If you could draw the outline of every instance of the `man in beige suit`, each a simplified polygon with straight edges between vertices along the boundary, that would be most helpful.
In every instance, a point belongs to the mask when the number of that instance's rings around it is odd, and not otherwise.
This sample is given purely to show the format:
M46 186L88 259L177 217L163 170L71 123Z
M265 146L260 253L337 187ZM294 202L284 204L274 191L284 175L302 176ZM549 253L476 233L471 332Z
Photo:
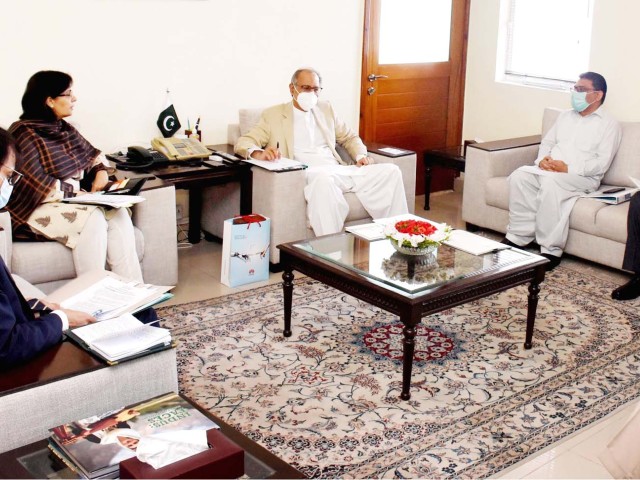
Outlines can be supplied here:
M239 138L235 146L235 152L244 157L272 161L282 156L300 161L308 166L305 193L309 222L316 235L325 235L342 231L349 209L343 193L353 192L373 219L408 213L400 169L394 164L374 164L373 159L367 156L367 149L357 134L338 118L329 102L317 100L322 89L320 76L314 69L299 69L294 74L288 87L293 101L266 109L257 125L246 134ZM336 150L336 144L344 147L351 157L349 161L345 161Z

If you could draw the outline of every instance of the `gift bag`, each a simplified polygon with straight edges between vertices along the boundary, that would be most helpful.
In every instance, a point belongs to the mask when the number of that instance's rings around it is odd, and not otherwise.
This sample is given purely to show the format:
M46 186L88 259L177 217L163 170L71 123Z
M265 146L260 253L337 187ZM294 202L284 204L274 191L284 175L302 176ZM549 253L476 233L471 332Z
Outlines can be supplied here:
M232 218L224 221L221 275L221 282L227 286L234 287L254 282L267 280L269 275L270 220L262 215L252 214Z

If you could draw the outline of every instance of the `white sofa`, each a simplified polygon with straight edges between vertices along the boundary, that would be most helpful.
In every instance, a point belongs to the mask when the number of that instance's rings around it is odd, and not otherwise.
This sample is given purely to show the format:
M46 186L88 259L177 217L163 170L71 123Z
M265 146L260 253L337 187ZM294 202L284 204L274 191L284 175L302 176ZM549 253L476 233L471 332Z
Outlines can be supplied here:
M112 410L169 392L178 392L176 349L173 348L111 366L103 365L85 369L81 374L66 375L49 382L40 382L0 393L0 453L49 437L49 428ZM56 362L62 362L66 359L61 355L53 360L50 365L36 364L42 368L51 367L51 372L42 376L56 375Z
M166 185L159 188L144 190L140 193L147 200L134 206L132 220L135 228L136 246L145 282L160 285L176 285L178 280L177 235L175 205L175 189L173 185ZM77 276L72 258L71 251L58 242L13 242L11 235L11 222L9 212L0 213L0 253L11 272L22 277L46 293L49 293Z
M253 192L252 196L253 212L271 218L270 261L273 270L279 262L279 252L276 245L315 236L309 226L306 213L306 202L304 196L305 174L303 170L287 172L272 172L253 166ZM222 239L223 221L238 214L239 190L237 183L226 185L206 188L203 193L203 209L201 223L204 231ZM393 163L399 166L402 173L409 211L414 212L416 172L416 154L412 153L401 157L388 157L375 152L368 152L378 163ZM241 134L247 133L258 121L263 109L245 109L239 111L240 123L228 126L228 143L233 146ZM354 193L349 193L344 196L351 208L346 220L346 226L370 221L370 217Z
M507 178L516 168L533 163L537 156L539 145L528 142L523 147L519 142L499 141L469 145L466 156L465 177L463 195L462 218L468 224L468 228L479 227L505 233L508 222L509 187ZM620 269L622 264L627 234L626 222L629 203L610 205L589 198L580 198L576 203L570 217L570 227L565 253ZM640 178L640 122L621 122L623 132L621 144L610 168L602 180L602 186L615 186L634 187L629 177ZM543 116L542 133L543 137L556 120L561 110L546 108Z

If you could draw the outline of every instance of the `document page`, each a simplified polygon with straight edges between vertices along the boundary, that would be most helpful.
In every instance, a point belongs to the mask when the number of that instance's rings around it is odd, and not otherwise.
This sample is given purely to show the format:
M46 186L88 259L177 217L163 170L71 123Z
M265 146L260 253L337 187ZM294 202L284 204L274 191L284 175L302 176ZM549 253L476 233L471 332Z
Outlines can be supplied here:
M170 332L166 329L144 324L130 314L125 314L119 317L106 321L88 325L74 329L73 334L94 350L109 360L114 361L136 354L160 344L168 344L171 340Z
M63 308L82 311L90 314L99 320L103 320L115 317L125 312L138 303L149 297L149 295L154 293L156 287L152 285L146 285L135 282L127 282L111 277L106 277L73 296L60 303Z
M82 204L101 205L117 208L129 207L134 204L139 203L145 200L145 197L134 195L104 195L104 193L86 193L75 197L62 199L62 201L68 203Z
M370 241L385 238L384 231L383 233L384 226L378 223L370 223L366 224L363 224L345 227L346 231Z
M296 170L305 169L306 165L296 160L291 159L283 157L274 161L258 160L252 158L243 160L243 161L271 171L277 171Z
M454 230L449 239L443 243L447 245L474 255L480 255L499 250L511 248L508 245L479 236L464 230Z

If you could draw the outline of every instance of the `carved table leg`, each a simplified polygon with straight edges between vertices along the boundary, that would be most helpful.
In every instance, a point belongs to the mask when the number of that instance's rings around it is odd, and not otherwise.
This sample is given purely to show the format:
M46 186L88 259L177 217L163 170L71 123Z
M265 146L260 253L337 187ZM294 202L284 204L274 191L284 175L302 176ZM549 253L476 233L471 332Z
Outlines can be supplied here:
M405 400L409 400L411 396L410 392L413 360L414 356L415 345L416 327L414 326L407 326L406 324L403 330L404 335L403 344L403 377L401 399Z
M529 286L527 321L525 342L523 347L526 349L532 349L532 340L538 302L540 287L540 283L536 277Z
M294 277L292 270L285 267L282 276L283 280L282 284L283 288L284 304L284 328L283 333L284 337L289 337L292 335L291 326L292 302L293 283Z

